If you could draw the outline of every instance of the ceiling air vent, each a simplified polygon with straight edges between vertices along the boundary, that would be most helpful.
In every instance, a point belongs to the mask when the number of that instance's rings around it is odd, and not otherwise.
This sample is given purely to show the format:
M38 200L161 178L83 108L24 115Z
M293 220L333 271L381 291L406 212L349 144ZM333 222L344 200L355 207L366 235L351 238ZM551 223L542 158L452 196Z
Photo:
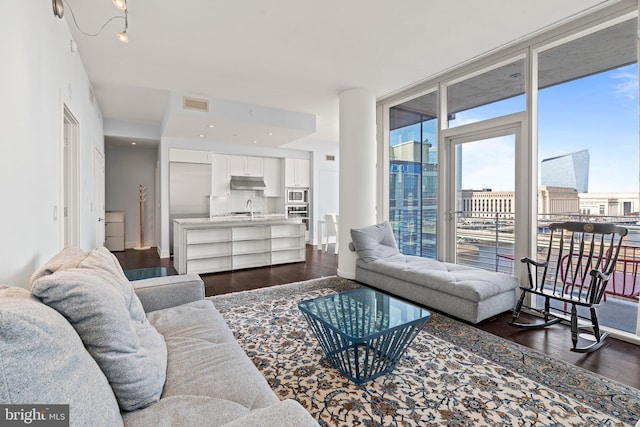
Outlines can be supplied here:
M325 157L327 161L335 161L335 155L328 155L328 153Z
M205 99L200 99L183 96L183 107L184 109L200 111L205 112L209 112L209 101Z

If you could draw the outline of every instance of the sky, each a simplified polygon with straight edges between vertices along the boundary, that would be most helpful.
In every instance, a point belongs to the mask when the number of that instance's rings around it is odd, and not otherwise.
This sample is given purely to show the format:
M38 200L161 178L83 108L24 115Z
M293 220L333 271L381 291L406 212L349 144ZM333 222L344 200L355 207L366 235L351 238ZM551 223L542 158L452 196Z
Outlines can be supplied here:
M538 166L543 159L588 149L590 156L589 192L639 192L640 160L638 118L638 73L637 64L634 64L544 89L539 92ZM514 164L515 144L513 136L463 144L462 152L462 189L490 188L495 191L512 191L514 186ZM456 119L450 126L475 122L524 110L524 95L456 114ZM391 144L420 138L418 128L401 132L393 131ZM424 125L425 135L431 142L437 142L435 120Z

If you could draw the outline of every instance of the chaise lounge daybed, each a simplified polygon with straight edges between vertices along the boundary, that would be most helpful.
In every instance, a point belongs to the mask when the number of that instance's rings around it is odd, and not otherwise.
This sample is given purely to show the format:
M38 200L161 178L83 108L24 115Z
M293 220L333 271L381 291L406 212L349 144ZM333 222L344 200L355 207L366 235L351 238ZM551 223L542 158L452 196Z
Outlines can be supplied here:
M460 265L408 255L404 255L399 252L392 230L387 221L373 226L351 230L352 243L348 246L359 256L356 262L356 281L379 289L472 323L476 323L514 308L519 282L515 277L502 273L488 271L473 267Z

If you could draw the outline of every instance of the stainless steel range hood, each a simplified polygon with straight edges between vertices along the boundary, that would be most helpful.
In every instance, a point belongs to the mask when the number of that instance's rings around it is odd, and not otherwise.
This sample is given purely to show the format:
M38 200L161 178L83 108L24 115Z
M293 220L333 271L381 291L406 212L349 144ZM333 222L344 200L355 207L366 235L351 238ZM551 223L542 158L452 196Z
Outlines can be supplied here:
M264 190L266 187L263 177L245 176L231 176L230 183L230 190Z

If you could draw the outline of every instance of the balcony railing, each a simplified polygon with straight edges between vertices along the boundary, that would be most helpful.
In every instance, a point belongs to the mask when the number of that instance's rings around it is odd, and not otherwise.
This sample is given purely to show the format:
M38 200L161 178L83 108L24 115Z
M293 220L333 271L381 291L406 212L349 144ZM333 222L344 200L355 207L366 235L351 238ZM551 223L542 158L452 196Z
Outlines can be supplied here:
M538 258L544 259L548 247L549 225L554 222L574 221L614 223L626 227L629 231L620 254L616 269L615 275L611 280L607 289L607 295L599 311L602 325L632 333L637 333L637 314L640 289L640 218L636 216L606 216L571 214L554 215L548 214L539 214L537 226L538 232L537 238ZM514 239L515 225L513 213L497 212L457 212L456 241L457 264L474 266L487 270L513 274L514 260Z

